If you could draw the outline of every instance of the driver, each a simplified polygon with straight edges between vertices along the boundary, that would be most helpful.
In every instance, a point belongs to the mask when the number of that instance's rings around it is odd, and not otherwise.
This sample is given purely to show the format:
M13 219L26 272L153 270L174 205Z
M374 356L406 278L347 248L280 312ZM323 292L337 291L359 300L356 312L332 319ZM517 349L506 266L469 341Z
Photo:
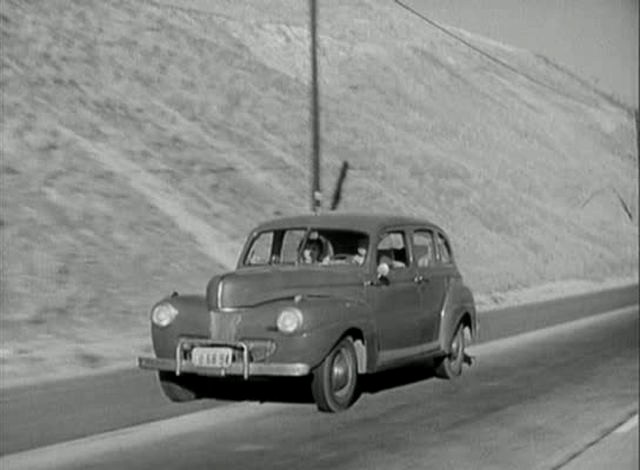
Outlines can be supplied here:
M302 262L305 264L309 264L316 263L320 262L323 249L322 246L322 242L318 239L309 239L306 244L303 250L302 255Z
M367 252L367 239L358 239L357 249L357 253L353 256L352 261L355 264L360 265L364 264Z

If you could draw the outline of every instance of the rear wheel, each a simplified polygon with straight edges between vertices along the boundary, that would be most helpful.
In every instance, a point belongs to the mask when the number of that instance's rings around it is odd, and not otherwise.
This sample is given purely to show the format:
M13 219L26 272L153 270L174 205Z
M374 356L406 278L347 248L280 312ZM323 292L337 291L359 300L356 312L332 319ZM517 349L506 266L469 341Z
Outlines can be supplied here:
M178 377L175 373L164 371L159 371L158 374L160 385L166 397L173 402L186 402L196 400L198 397L193 387L188 384L188 379Z
M341 340L331 351L319 366L313 371L312 384L312 394L319 410L325 412L339 412L348 408L357 400L358 388L357 358L353 341L349 336Z
M463 364L465 360L465 341L464 326L460 323L457 327L455 332L451 339L449 347L449 353L440 361L435 370L436 376L446 379L454 379L460 376L462 373Z

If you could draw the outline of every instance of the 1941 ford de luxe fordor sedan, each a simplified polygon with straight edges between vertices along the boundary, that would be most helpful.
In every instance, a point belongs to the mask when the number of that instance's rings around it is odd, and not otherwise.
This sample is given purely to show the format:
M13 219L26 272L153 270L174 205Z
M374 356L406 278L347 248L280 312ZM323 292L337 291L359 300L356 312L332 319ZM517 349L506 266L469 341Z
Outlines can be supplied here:
M456 265L448 238L439 227L426 221L398 216L340 214L334 213L283 218L259 225L249 236L242 251L235 271L213 277L208 284L205 297L173 294L157 303L151 310L151 330L155 357L139 357L139 367L159 371L160 383L165 394L173 401L186 401L206 394L207 380L193 381L198 376L253 378L257 377L310 376L312 394L320 410L334 412L346 409L358 398L358 376L428 359L439 377L451 379L460 376L466 357L465 346L476 334L476 313L472 293L465 285Z

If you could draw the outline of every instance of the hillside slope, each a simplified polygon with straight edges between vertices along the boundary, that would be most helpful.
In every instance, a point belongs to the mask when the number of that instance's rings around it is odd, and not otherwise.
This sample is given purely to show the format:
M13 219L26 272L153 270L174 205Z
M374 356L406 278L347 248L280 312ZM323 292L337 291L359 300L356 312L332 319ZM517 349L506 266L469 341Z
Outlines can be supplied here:
M24 1L2 0L2 111L1 214L2 253L1 294L2 362L18 354L46 368L51 344L74 344L70 351L89 364L101 364L90 344L116 335L145 335L149 304L172 290L201 293L210 275L231 266L248 228L269 217L307 211L309 178L308 39L306 1L192 1L172 2L72 0ZM341 211L397 212L427 217L449 230L462 271L476 292L501 291L558 280L638 276L638 175L632 115L603 98L601 94L536 55L451 28L464 42L435 29L390 1L363 0L348 2L320 1L320 59L322 117L323 185L327 198L342 159L351 163Z

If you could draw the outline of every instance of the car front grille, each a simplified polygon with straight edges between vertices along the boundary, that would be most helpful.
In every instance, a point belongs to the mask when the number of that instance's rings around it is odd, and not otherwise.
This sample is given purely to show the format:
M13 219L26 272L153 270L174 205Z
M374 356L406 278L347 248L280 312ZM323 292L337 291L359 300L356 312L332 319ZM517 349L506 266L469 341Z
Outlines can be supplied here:
M241 315L236 313L228 313L214 312L210 312L211 320L211 338L217 340L225 342L233 342L237 341L237 334L238 326L242 319Z

